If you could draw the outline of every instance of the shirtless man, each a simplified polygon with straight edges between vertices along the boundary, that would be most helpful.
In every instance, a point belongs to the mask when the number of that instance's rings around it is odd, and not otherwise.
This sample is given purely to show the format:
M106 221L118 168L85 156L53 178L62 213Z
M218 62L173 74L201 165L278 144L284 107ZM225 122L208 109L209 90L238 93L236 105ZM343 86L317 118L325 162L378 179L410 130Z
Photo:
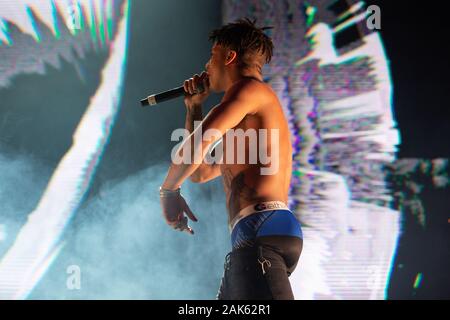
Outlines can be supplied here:
M224 274L217 299L294 299L288 277L295 269L302 250L302 237L301 226L287 206L290 181L292 170L292 151L289 128L277 96L270 86L263 82L262 67L271 60L273 47L271 39L262 32L267 28L258 28L247 18L227 25L210 33L210 39L213 43L210 59L206 65L206 72L185 81L184 87L187 94L184 101L187 109L186 128L191 134L183 142L177 152L181 156L187 145L191 146L191 157L200 154L201 160L178 164L172 163L165 180L160 189L162 211L167 223L175 229L193 234L193 229L187 224L188 218L198 221L180 193L180 186L188 178L195 183L204 183L222 175L226 195L232 243L232 251L227 255ZM244 133L250 130L267 132L267 139L258 138L258 154L261 158L260 148L266 148L265 153L271 156L270 162L259 160L249 161L255 149L246 144L242 149L235 142L244 142L229 134L230 129L242 129ZM202 119L202 104L211 92L226 92L221 102ZM204 159L212 146L223 151L221 160L211 164ZM236 161L240 154L235 154L238 149L245 152L245 161ZM200 144L194 138L199 129L204 133ZM206 136L207 129L214 129L217 134ZM194 128L194 121L201 121L199 125ZM205 90L198 90L201 84Z

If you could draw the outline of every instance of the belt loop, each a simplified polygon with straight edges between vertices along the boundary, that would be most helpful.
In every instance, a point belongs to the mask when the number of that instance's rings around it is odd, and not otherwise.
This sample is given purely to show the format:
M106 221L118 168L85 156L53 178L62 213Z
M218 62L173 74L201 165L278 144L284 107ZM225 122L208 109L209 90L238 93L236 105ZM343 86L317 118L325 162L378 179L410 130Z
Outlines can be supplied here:
M264 258L263 253L263 248L262 246L258 246L258 261L261 265L262 271L264 276L266 273L266 269L265 271L264 265L266 264L269 269L271 266L271 262L268 260Z

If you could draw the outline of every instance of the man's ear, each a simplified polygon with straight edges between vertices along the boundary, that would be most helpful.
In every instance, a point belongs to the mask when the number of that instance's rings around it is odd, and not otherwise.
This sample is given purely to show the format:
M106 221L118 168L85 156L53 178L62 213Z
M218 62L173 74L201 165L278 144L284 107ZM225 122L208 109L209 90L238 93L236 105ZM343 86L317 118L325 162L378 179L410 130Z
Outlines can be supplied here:
M236 62L237 58L237 54L236 51L232 50L228 50L226 58L225 65L229 65L234 62Z

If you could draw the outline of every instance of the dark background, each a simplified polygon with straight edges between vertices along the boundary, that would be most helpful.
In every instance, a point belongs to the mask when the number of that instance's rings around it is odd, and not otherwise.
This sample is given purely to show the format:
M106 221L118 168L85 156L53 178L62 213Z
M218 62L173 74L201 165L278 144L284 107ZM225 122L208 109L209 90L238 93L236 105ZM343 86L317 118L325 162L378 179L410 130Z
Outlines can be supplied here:
M400 129L402 141L398 157L403 158L450 158L449 127L450 121L449 110L450 74L449 15L440 2L436 2L436 6L430 6L423 2L401 1L388 1L369 1L368 4L376 4L380 6L382 17L382 25L381 34L390 63L394 87L394 113Z
M399 159L412 158L420 158L427 162L436 158L450 158L449 126L450 58L448 11L443 8L441 2L433 7L420 2L400 1L370 1L380 6L382 15L382 25L381 34L390 64L394 87L394 113L401 135L401 142L398 155ZM402 230L386 296L390 299L450 299L450 223L449 188L435 188L430 177L417 172L410 178L423 187L419 197L425 212L425 227L421 226L414 214L407 208L402 211ZM418 287L414 288L414 283L418 274L423 275Z

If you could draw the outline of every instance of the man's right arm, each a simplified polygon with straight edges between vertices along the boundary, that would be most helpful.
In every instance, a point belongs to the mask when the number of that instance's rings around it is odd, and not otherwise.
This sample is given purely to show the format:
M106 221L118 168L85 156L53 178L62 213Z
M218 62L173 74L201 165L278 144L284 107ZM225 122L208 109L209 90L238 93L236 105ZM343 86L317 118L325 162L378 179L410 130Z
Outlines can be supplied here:
M206 73L204 72L200 75L195 75L184 82L184 90L190 95L186 95L184 100L187 112L186 116L185 127L191 134L195 129L195 124L199 125L203 119L202 110L202 103L206 100L210 93L209 86L209 80ZM221 175L219 164L208 164L203 161L201 165L197 169L189 178L193 183L203 183L211 180ZM203 83L204 90L202 93L194 94L197 90L199 83Z
M217 164L208 164L203 161L203 162L193 174L189 178L192 182L197 183L204 183L213 179L221 175L220 166ZM202 109L202 105L194 105L186 107L187 111L185 123L185 128L191 133L193 132L195 124L199 124L203 120Z

